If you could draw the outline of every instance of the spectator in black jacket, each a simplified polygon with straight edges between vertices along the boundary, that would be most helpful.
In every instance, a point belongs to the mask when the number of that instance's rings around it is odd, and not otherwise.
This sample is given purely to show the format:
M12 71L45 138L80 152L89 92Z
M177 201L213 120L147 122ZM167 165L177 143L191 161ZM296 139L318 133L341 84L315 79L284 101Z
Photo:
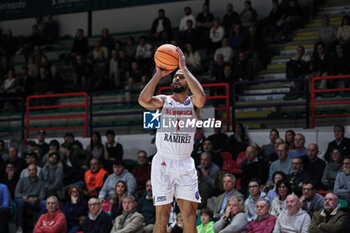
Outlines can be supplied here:
M231 3L228 3L226 6L226 13L223 17L222 25L224 26L225 30L225 34L228 35L231 33L232 27L235 24L239 24L240 22L240 17L238 13L234 11L233 6Z
M29 70L27 66L23 66L22 69L22 76L18 83L18 90L22 95L25 98L30 95L34 93L35 87L35 82L33 77L29 76L28 71L29 73Z
M77 89L87 91L89 88L89 81L91 73L91 68L82 55L77 55L75 59L75 62L73 66L74 68L74 77L73 81L75 86Z
M79 28L76 33L76 38L74 39L73 46L71 52L73 57L74 57L79 54L85 57L88 55L89 51L88 41L85 36L84 38L84 33L83 29Z
M332 70L332 64L331 55L327 53L326 54L325 46L322 42L318 42L315 48L315 50L316 50L313 55L312 67L313 77L326 76L330 74ZM328 85L329 87L329 82L326 81L328 80L321 80L319 83L319 89L323 89L327 88Z
M101 38L99 42L100 42L100 45L105 47L109 50L113 49L114 45L114 41L113 37L109 34L109 32L108 28L103 28L101 34L102 34Z
M237 81L241 82L250 81L253 77L254 74L253 67L250 61L248 61L246 53L244 51L240 51L242 52L239 52L239 59L237 63L235 64L233 69L234 75L234 80ZM239 94L241 92L240 90Z
M328 145L326 153L324 155L324 159L329 162L330 161L331 153L332 153L334 149L338 149L344 155L349 155L350 153L350 139L345 137L345 130L343 125L338 125L334 126L334 134L335 140L331 141Z
M319 154L318 145L313 143L308 145L308 149L307 156L304 160L305 165L304 166L304 171L310 176L312 181L316 184L316 188L319 188L321 184L321 179L326 165L324 161L322 159L318 158L318 152Z
M284 35L282 39L284 39L288 41L290 40L292 36L291 31L298 27L302 27L304 18L303 13L303 11L299 4L298 4L296 0L290 0L286 9L283 16L284 20L283 27L283 33Z
M83 228L83 232L86 233L101 233L110 232L110 231L112 227L112 221L111 217L104 212L101 207L101 202L99 199L95 198L91 198L88 202L89 212L88 216L85 219Z
M276 33L278 30L281 22L282 12L282 11L278 3L278 0L272 0L272 8L268 16L263 20L262 31L262 36L267 40L275 40Z
M170 19L165 16L165 12L164 9L159 9L158 12L158 17L153 21L151 29L151 37L153 41L160 43L160 44L169 42L171 38L171 24Z

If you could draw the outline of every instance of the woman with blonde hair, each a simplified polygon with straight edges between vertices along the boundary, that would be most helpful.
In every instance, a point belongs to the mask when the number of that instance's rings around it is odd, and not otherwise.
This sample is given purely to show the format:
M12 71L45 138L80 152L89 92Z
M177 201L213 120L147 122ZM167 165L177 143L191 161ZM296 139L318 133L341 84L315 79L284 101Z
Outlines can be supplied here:
M228 200L228 204L227 207L225 211L225 215L222 216L219 221L216 222L213 227L214 231L218 233L231 232L246 232L249 224L247 219L244 213L244 202L242 199L235 196L233 196Z
M120 215L123 212L122 199L128 192L128 188L126 182L120 180L120 181L117 182L114 189L115 190L114 195L111 201L112 203L112 210L111 215L113 219Z

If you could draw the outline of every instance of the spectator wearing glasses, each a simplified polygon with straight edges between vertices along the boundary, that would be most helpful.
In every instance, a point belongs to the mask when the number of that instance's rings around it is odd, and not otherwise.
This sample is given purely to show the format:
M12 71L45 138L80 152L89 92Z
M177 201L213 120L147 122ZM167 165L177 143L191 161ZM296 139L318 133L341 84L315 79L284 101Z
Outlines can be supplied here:
M248 184L250 196L246 199L245 204L245 213L248 220L248 222L250 222L257 217L256 212L256 204L259 199L267 199L266 193L260 191L260 181L257 179L251 179L249 183Z
M110 232L110 231L112 227L112 220L110 216L103 211L102 210L101 206L101 202L99 199L95 198L90 198L88 202L89 211L88 215L85 219L83 228L83 232L86 233L95 233Z
M289 157L288 159L288 148L287 144L280 144L277 148L277 154L279 159L273 162L272 163L270 167L269 174L269 178L267 184L273 184L272 177L273 174L277 171L281 171L288 175L289 174L292 172L292 161Z
M339 173L338 174L336 178L334 188L334 192L339 198L345 200L349 205L350 203L350 156L346 156L343 161L343 171Z
M58 200L55 196L51 196L46 199L46 207L48 212L42 215L41 216L35 226L33 233L43 233L41 232L59 233L66 232L66 221L65 217L63 213L59 208Z
M302 209L308 212L311 218L312 217L314 212L323 209L324 203L324 197L317 193L316 192L315 182L308 180L303 181L302 190L303 195L300 199Z
M293 173L287 175L287 178L290 183L292 187L293 192L300 197L302 194L302 186L303 182L305 179L309 179L310 181L311 177L303 170L303 166L304 166L302 158L294 158L292 161L292 165Z
M271 205L269 200L263 199L259 199L256 203L256 213L257 217L252 221L250 223L248 227L247 233L253 233L258 232L271 233L273 230L275 225L276 219L277 218L269 213Z
M89 170L85 172L84 177L85 186L86 190L84 192L85 195L91 197L97 197L100 190L101 190L104 183L108 176L108 173L101 167L99 159L93 158L90 161L90 168Z
M286 199L288 195L292 193L292 189L290 184L287 179L281 179L283 180L279 180L276 185L276 190L277 194L272 203L272 205L271 214L277 218L283 210L287 209L286 208Z

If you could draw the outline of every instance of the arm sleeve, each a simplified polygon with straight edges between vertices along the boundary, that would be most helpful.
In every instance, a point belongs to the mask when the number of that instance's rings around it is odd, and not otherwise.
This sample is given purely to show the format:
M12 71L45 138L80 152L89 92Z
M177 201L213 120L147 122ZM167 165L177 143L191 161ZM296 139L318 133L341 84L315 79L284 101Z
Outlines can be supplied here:
M50 226L39 226L37 228L37 224L34 230L35 233L40 232L45 233L59 233L66 232L66 223L65 216L62 214L58 215L55 220L56 221L54 225ZM41 225L41 221L38 221L40 224ZM36 232L35 229L39 230Z
M117 233L122 233L137 232L137 230L141 229L143 224L144 218L140 215L136 216L135 216L132 221L127 224L124 228L115 232Z
M56 177L53 183L51 184L49 181L48 187L48 191L53 191L58 189L63 182L63 169L61 168L57 168L55 174Z
M130 173L128 174L130 174L128 178L127 179L127 183L126 181L129 190L131 194L132 192L132 195L135 191L137 186L136 180L132 174Z
M276 218L269 217L269 218L266 223L266 225L263 232L261 233L271 233L273 232L276 221Z
M339 218L338 218L336 223L321 223L319 228L323 231L331 233L336 233L341 231L341 227L343 223L343 222L347 220L347 217L344 215Z
M304 220L303 222L302 229L301 233L307 233L309 232L310 222L311 224L310 216L307 214L305 214Z
M41 182L40 188L41 186L40 190L39 197L40 200L44 200L45 198L45 193L46 195L45 191L45 187L43 182Z
M5 184L2 190L2 195L3 195L2 199L2 203L0 203L0 209L6 209L10 207L10 194L8 189L6 185Z
M20 179L17 184L15 190L15 198L21 198L23 195L23 190L22 192L23 186L23 179Z
M349 190L343 188L343 185L341 183L341 177L342 173L338 173L336 177L334 187L334 191L336 195L343 195L343 194L347 195L349 191Z
M107 179L103 186L102 187L101 191L99 192L99 196L97 197L101 198L105 198L107 193L106 188L109 180L107 177Z
M42 233L45 232L41 230L41 224L42 220L44 217L44 215L41 215L35 226L34 231L33 229L33 233Z
M327 162L326 165L327 166L325 166L321 180L322 183L325 183L328 177L328 166L329 166Z
M109 215L106 215L106 216L103 222L104 222L101 226L99 230L99 233L103 233L110 232L112 227L112 221Z
M279 221L279 217L276 221L275 227L274 228L273 233L280 233L281 231L280 222Z
M222 216L219 221L215 222L215 225L214 223L213 228L216 233L221 232L221 230L225 227L226 223L223 219L224 216Z
M225 228L221 231L219 232L222 233L240 232L244 231L248 225L248 221L244 214L242 213L237 215L232 219L230 224Z
M309 233L317 233L319 232L318 225L319 224L316 218L316 214L319 215L319 211L318 213L314 213L310 224Z

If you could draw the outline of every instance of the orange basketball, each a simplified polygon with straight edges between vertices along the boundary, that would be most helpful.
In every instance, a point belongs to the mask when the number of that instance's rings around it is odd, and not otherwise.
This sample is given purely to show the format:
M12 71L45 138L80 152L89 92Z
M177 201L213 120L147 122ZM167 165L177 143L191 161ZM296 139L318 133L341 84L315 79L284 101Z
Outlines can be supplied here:
M161 45L156 51L154 57L155 62L157 67L163 70L172 70L177 68L178 66L178 54L174 45L168 44L163 44L165 45Z

